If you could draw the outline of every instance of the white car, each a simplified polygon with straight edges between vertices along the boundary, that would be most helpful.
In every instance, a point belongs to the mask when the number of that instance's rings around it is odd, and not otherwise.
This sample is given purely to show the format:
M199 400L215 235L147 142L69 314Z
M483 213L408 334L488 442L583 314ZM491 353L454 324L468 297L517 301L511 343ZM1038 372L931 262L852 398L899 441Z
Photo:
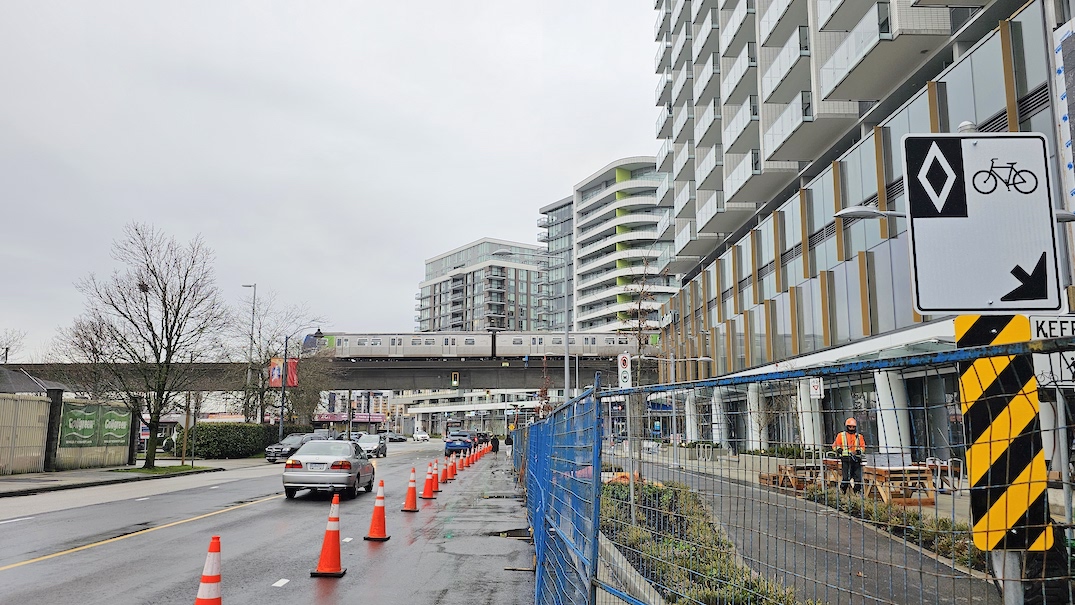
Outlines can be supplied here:
M414 441L423 441L428 442L430 439L429 434L424 431L415 431L412 437Z

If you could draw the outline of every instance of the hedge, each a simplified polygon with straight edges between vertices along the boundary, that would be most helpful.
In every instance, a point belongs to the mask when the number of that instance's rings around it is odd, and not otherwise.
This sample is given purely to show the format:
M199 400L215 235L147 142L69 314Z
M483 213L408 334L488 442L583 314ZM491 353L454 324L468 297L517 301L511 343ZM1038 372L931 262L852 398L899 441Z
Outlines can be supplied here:
M187 439L186 456L194 454L199 458L217 459L245 458L263 452L266 447L278 442L279 426L247 423L214 423L202 422L191 429L192 439ZM309 426L284 424L284 435L292 433L308 433L314 430ZM175 441L177 454L181 448L184 430L180 429Z
M279 442L279 426L275 424L264 424L259 426L263 427L264 432L262 449L268 446ZM306 425L291 424L285 423L283 433L285 437L290 434L295 433L310 433L314 430L312 426Z

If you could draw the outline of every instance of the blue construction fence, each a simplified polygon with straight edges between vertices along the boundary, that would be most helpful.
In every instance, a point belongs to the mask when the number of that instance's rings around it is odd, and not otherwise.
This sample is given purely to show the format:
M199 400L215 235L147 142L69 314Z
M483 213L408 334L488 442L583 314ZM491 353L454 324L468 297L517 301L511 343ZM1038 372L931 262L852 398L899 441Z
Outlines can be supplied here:
M529 519L534 535L536 562L536 604L593 604L598 556L597 548L600 478L601 411L594 394L600 387L599 373L592 388L555 409L545 418L513 432L513 459L519 482L525 491Z

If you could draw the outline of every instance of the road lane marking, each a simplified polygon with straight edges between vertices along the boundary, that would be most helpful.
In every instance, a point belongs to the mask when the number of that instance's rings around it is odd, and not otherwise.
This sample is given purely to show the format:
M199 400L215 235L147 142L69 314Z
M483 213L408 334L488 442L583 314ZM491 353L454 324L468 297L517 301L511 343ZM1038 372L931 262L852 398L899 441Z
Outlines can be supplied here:
M350 537L349 537L342 539L342 542L346 543L351 541L354 539Z
M283 497L279 494L254 501L248 502L205 514L141 530L131 533L62 551L16 563L0 567L0 572L30 564L81 551L159 530L168 528L203 519L223 513Z
M273 584L272 583L272 587L281 587L288 583L290 579L281 579Z
M215 489L219 488L219 485L216 485L209 487L209 489Z
M144 501L150 499L149 497L142 497L144 498L138 498L134 500L136 501Z
M3 521L0 521L0 524L12 523L15 522L33 519L35 517L22 517L24 518L19 518L11 519Z

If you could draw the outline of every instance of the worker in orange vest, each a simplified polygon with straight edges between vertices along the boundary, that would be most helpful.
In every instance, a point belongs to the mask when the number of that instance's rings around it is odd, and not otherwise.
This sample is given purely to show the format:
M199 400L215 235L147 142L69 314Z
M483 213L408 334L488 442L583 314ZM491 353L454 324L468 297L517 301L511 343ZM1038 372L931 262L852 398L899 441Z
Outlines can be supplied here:
M846 492L851 486L851 479L855 479L853 488L856 493L862 493L862 462L865 451L865 441L862 435L857 433L857 422L855 418L850 417L845 420L845 430L838 434L832 445L833 450L840 456L842 468L842 480L840 484L840 492Z

